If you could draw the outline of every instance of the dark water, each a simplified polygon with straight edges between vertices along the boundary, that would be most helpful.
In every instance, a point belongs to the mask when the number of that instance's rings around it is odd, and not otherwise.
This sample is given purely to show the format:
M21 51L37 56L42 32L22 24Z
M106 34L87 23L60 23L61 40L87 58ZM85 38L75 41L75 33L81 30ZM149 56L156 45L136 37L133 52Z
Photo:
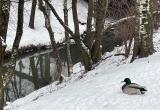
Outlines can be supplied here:
M53 57L53 55L52 50L48 50L41 52L37 52L33 54L29 55L26 55L21 58L18 59L17 62L16 68L15 75L12 80L7 87L5 91L5 100L9 101L13 101L18 98L22 97L32 92L33 91L38 89L54 81L55 81L55 77L56 69L55 60ZM67 75L67 62L66 49L64 48L60 48L59 51L61 59L62 65L63 63L62 74L64 74L66 77ZM102 52L103 50L103 53L107 51L112 51L114 48L114 46L112 42L111 43L112 39L108 34L106 38L105 37L102 43L103 47ZM71 45L71 55L73 63L74 64L80 61L80 54L76 46L75 45ZM5 66L6 69L5 70L8 68L6 67Z
M34 53L36 54L26 56L23 58L18 59L17 62L16 68L15 75L12 80L7 87L5 91L7 101L12 101L16 99L24 96L30 93L35 90L40 88L54 81L56 70L55 60L54 60L52 51L51 50L47 50L47 51L40 52ZM62 74L66 75L67 77L67 69L66 54L66 50L65 48L61 48L60 51L60 55L63 67ZM79 52L76 46L72 45L71 48L71 53L73 61L73 65L74 64L80 61L80 56Z

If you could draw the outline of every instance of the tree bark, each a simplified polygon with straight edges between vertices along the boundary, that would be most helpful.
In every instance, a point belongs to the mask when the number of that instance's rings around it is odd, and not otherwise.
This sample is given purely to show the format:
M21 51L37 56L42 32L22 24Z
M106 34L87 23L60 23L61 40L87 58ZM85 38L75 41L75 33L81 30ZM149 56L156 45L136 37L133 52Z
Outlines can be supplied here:
M55 40L54 36L54 32L52 31L52 27L51 26L49 17L45 6L43 4L42 6L42 11L44 15L45 19L45 25L48 31L50 38L52 46L53 51L54 55L53 53L56 63L57 69L56 76L55 80L60 80L62 71L62 66L58 51ZM46 3L49 5L50 3L47 1Z
M137 15L136 20L137 24L136 29L136 36L134 38L134 47L133 56L131 62L137 57L142 58L142 57L146 57L152 54L154 50L153 47L153 23L152 16L153 18L152 7L152 1L150 0L140 0L142 1L137 1Z
M94 43L91 51L92 57L93 62L96 63L101 59L101 54L102 54L101 50L102 46L101 48L101 43L103 32L105 21L106 13L108 2L108 0L99 0L97 1L96 14L96 28L95 41Z
M3 79L3 66L4 56L6 45L5 46L7 32L9 19L10 3L10 1L8 0L1 0L0 3L0 110L3 110L4 100L4 94Z
M77 0L72 0L72 7L73 19L74 23L75 37L78 37L76 38L80 39L79 26L78 16L77 11Z
M45 5L47 11L49 22L50 20L50 8L46 2ZM48 2L51 2L51 0L48 0Z
M31 13L30 17L29 26L31 29L34 29L35 15L36 8L37 0L32 0L32 4Z
M54 8L48 1L49 0L44 0L48 5L51 9L51 10L57 19L60 23L71 36L74 37L75 36L72 30L67 26L65 24L61 18L60 18L58 14Z
M75 32L75 38L74 39L80 51L81 55L82 62L85 67L86 72L87 71L91 70L92 65L91 64L91 59L88 51L90 50L85 48L87 47L82 47L85 46L83 43L80 39L79 24L77 10L77 0L72 0L72 10L73 16L74 26L75 30L74 28Z
M67 53L66 51L67 55L67 59L68 71L68 77L70 77L73 71L73 66L71 57L70 46L70 41L69 34L65 29L65 33L66 45L66 49ZM68 27L68 15L67 2L69 0L64 0L64 22Z
M80 39L80 36L76 37L76 36L71 29L67 26L65 24L62 19L61 19L52 5L46 0L44 0L48 5L51 9L51 10L57 19L60 23L65 29L72 37L72 40L73 38L76 43L79 49L81 54L81 59L83 60L81 60L85 67L86 72L87 71L91 70L91 65L92 67L91 62L90 57L89 57L87 52L82 48L82 44L83 45ZM74 5L76 2L77 1L74 1Z
M7 69L7 73L5 73L5 77L3 79L4 83L3 81L3 85L5 88L8 83L12 78L12 77L14 74L16 63L16 59L18 54L18 50L20 42L23 32L23 18L24 4L24 0L19 0L18 9L18 17L17 28L16 35L13 45L12 49L12 53L10 61L8 71Z
M43 6L42 8L43 1L42 0L38 0L38 6L39 10L43 11L42 10Z
M87 23L87 27L86 31L87 29L86 34L84 41L85 45L91 50L93 42L92 29L92 22L93 12L94 8L93 7L94 3L93 0L89 0L88 3L88 12Z

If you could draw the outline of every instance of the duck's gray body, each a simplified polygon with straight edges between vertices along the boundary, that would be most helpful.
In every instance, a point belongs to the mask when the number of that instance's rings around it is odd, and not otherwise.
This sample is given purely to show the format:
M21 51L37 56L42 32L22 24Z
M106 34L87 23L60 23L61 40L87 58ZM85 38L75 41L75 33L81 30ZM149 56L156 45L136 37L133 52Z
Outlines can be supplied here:
M125 80L123 81L127 83L123 85L122 88L123 93L130 95L137 95L135 94L139 95L143 94L147 91L144 86L141 86L135 83L131 83L131 80L129 84L128 81ZM127 78L127 80L128 80L128 79Z
M123 94L124 93L130 95L136 95L134 94L140 95L145 93L146 89L144 87L134 83L132 84L124 84L122 87Z

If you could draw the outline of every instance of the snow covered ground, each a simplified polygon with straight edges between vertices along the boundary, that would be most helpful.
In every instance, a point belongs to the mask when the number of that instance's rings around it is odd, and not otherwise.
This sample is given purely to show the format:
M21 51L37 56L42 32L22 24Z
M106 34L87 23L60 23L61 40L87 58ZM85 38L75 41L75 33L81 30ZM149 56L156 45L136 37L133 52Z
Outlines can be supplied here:
M129 61L120 56L113 56L103 61L93 70L89 72L82 78L81 77L81 70L78 64L74 66L74 74L72 75L72 79L66 79L66 81L59 85L56 85L56 82L51 84L36 91L23 98L17 100L12 103L8 103L4 110L112 110L159 110L160 108L160 94L159 96L160 90L160 67L159 69L160 61L160 32L154 34L154 41L156 52L152 55L146 58L138 59L132 63L126 63ZM121 81L127 77L131 78L135 82L140 84L146 87L148 91L143 95L127 95L122 93L121 88L122 84ZM106 56L112 53L106 53L105 57Z
M31 29L28 27L30 14L31 4L32 1L27 1L26 3L25 1L24 19L24 30L21 42L20 43L20 47L27 46L32 44L36 46L37 45L44 45L42 44L49 45L50 43L50 41L48 33L45 27L44 21L44 17L42 12L40 10L39 12L38 5L36 9L35 22L35 30ZM17 3L12 2L11 4L11 8L9 24L9 28L6 42L7 46L7 50L9 50L12 48L13 42L15 38L16 29L17 17ZM51 21L53 30L55 33L55 38L57 42L60 42L64 40L64 31L63 27L59 24L58 20L55 18L53 14L51 14ZM82 0L78 0L78 9L80 9L80 11L78 13L79 19L81 22L85 22L87 18L87 3ZM60 17L63 19L63 0L52 0L52 3ZM72 14L72 10L69 10L69 27L73 30L74 28ZM80 25L80 29L82 33L85 29L85 27ZM68 0L68 8L72 7L71 6L71 0Z
M160 67L159 69L160 61L160 31L154 34L154 45L157 52L147 58L139 59L130 64L129 65L129 60L121 56L111 56L122 49L117 48L111 53L106 53L103 58L110 57L100 63L95 69L89 72L82 78L81 77L83 70L80 64L74 65L74 73L71 78L66 79L62 84L56 85L57 81L51 84L36 91L35 91L28 95L13 102L8 102L4 110L112 110L160 110L160 77ZM36 29L32 30L28 28L28 23L31 3L27 2L25 5L25 15L24 32L20 46L26 46L32 44L38 45L39 44L50 44L49 37L47 31L44 26L44 21L43 14L37 9L36 16L35 25ZM121 81L127 77L131 78L135 82L140 84L146 87L148 91L143 95L127 95L122 93L121 88ZM7 38L7 50L11 49L12 44L14 39L15 33L16 28L15 23L17 16L14 10L18 10L15 8L16 4L13 4L11 10L12 17L10 19L9 30ZM63 29L58 22L52 15L52 27L55 32L56 40L61 41L64 37L64 33ZM87 6L85 2L79 0L78 7L82 9L79 13L80 20L83 22L86 18L87 12ZM63 0L53 0L53 4L56 8L61 17L63 17ZM73 30L73 23L72 21L71 10L69 18L70 22L70 26ZM81 27L81 32L86 28ZM71 0L69 0L70 4L71 6Z

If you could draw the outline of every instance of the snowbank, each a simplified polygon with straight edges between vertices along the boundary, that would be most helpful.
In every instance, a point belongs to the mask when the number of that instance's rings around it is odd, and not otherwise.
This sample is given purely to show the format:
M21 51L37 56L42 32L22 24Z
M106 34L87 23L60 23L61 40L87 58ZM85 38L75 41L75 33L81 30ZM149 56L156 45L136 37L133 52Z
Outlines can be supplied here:
M42 12L38 9L38 7L36 8L35 23L35 28L34 30L29 28L28 26L29 22L31 5L31 1L27 1L26 3L25 1L24 19L24 30L21 42L20 43L20 47L22 47L30 45L50 45L50 41L48 33L45 27L44 21L44 17ZM10 17L9 24L9 28L6 42L7 46L7 50L9 50L12 48L13 42L15 38L16 29L17 19L17 3L12 2L11 7ZM60 42L64 40L64 31L63 27L59 24L58 20L55 18L53 14L51 14L51 22L53 30L55 33L55 38L57 42ZM78 11L79 19L81 22L85 22L87 18L87 5L85 1L79 0L78 3L78 9L81 9L79 10ZM58 13L63 20L63 0L53 0L52 3ZM70 10L69 13L69 26L73 31L74 27L72 15L72 10ZM80 26L81 33L82 32L86 29L85 28L84 26ZM71 6L71 0L68 0L68 8L72 7Z
M138 59L131 64L127 63L127 60L122 57L118 56L114 56L110 57L104 61L103 61L93 70L89 72L81 80L81 72L72 75L72 80L67 80L58 86L54 83L34 92L23 98L17 100L12 103L9 103L5 108L5 110L54 110L52 109L59 110L116 110L160 110L160 100L159 102L160 97L159 92L160 94L160 82L159 84L160 78L160 70L159 66L160 64L160 53L159 49L160 45L160 33L156 33L154 37L154 42L157 52L150 56L146 58ZM143 95L127 95L122 93L121 88L122 84L120 82L127 77L132 78L132 81L140 84L146 87L148 91ZM78 64L74 70L81 71L76 68L80 69ZM106 54L106 56L112 54L110 53Z
M160 61L160 32L154 34L154 45L157 52L147 58L139 59L130 64L128 62L129 60L121 56L113 56L113 54L120 50L117 48L114 52L110 53L106 53L105 57L112 56L105 60L100 63L95 69L87 73L83 78L81 77L83 69L82 70L80 64L75 65L74 68L75 74L73 74L71 79L66 79L61 85L56 85L56 82L49 85L38 90L33 92L27 96L23 98L17 100L12 103L8 103L4 110L159 110L160 108L160 100L159 102L160 97L159 92L160 94L160 67L159 69ZM20 46L32 44L49 44L49 38L46 30L44 27L44 21L42 13L37 10L36 16L36 29L32 30L27 27L28 23L29 16L25 18L27 22L25 24L24 34ZM120 83L125 77L130 77L133 81L145 86L146 86L147 90L146 94L142 95L127 95L122 93L121 88L122 84ZM64 38L64 34L63 29L57 21L52 16L52 20L53 30L55 30L56 37L57 41L59 41ZM81 10L79 13L80 19L82 20L86 19L86 15L85 11L87 6L84 2L80 1L78 5ZM53 3L61 17L63 16L62 4L60 3L64 0L54 0ZM7 45L8 45L7 49L10 49L13 41L14 37L13 38L14 33L13 29L10 29L7 40ZM71 21L70 26L73 30L73 24ZM10 19L10 26L14 24ZM71 12L70 13L69 19L72 19ZM29 10L29 2L27 6ZM82 31L86 28L81 28Z

